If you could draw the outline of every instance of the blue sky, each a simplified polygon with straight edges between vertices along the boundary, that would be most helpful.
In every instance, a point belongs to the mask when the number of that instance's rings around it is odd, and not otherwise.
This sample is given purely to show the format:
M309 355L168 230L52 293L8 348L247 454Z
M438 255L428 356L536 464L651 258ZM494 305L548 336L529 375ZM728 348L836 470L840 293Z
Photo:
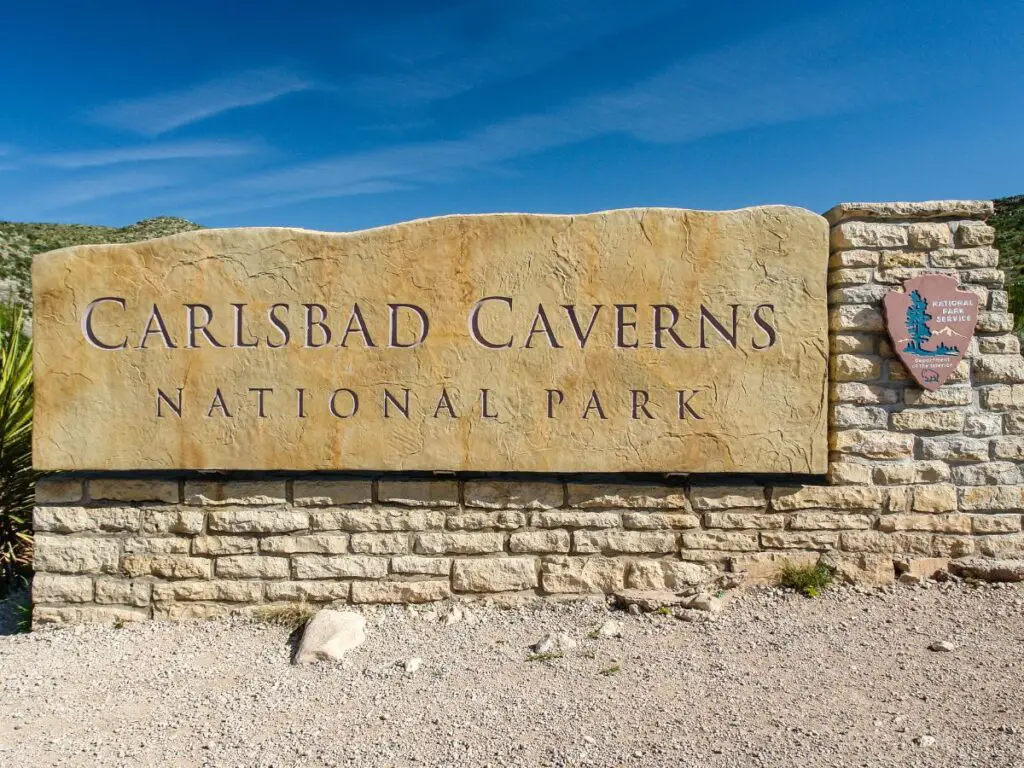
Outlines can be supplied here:
M1024 192L1024 3L1017 0L924 0L850 3L543 0L387 3L328 2L106 1L102 4L61 1L7 7L0 34L0 219L124 225L154 215L180 215L210 226L273 225L349 230L431 215L496 211L581 212L637 205L718 209L782 202L823 211L838 201L994 197Z

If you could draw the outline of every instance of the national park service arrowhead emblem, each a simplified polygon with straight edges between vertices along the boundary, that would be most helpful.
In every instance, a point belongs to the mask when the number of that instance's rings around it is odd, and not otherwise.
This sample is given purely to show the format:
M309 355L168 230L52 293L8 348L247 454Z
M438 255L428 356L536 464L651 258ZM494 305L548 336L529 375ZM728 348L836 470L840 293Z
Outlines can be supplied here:
M895 351L912 377L925 389L933 391L939 388L956 369L967 350L978 318L978 296L968 291L958 290L958 279L944 275L929 274L913 278L905 282L903 292L892 290L884 298L885 322Z

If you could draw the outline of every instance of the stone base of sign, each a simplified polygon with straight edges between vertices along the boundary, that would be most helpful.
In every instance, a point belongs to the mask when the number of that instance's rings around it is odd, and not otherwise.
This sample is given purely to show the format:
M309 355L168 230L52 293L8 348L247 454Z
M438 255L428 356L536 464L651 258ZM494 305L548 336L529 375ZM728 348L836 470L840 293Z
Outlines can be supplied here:
M418 603L474 596L587 594L623 589L673 589L707 580L724 571L745 571L749 582L772 581L785 562L810 562L829 551L845 579L885 584L924 559L1023 557L1024 363L1012 326L992 231L983 221L993 210L988 202L943 201L927 203L844 204L830 211L832 253L828 270L830 314L830 470L826 485L673 477L658 485L616 478L600 483L574 477L523 479L428 479L383 475L376 478L268 475L255 480L188 474L154 477L53 475L37 488L34 617L35 622L202 618L264 603ZM887 291L925 272L951 274L979 298L982 312L969 352L948 384L926 393L908 377L885 335L880 302Z

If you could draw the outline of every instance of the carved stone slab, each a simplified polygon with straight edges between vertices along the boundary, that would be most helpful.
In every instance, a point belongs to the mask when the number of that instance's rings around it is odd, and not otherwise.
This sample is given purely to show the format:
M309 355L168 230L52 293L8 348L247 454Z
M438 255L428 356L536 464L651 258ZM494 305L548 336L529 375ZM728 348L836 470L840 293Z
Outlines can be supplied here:
M944 275L930 274L913 278L905 282L903 292L891 291L883 298L886 326L896 353L912 377L924 388L931 391L938 389L952 374L968 349L978 318L978 297L973 293L958 289L958 279Z
M261 470L441 470L581 472L824 472L826 468L826 306L827 224L823 218L802 209L775 206L726 212L638 209L574 216L517 215L451 216L344 234L273 228L197 231L142 243L75 247L38 256L34 263L36 407L34 461L44 470L220 469Z

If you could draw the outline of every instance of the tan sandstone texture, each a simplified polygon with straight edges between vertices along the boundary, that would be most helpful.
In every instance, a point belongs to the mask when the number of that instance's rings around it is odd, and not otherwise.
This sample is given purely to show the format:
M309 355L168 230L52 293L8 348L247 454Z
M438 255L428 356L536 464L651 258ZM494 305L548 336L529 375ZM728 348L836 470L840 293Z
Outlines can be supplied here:
M271 228L199 231L136 244L73 247L41 256L34 263L36 382L35 466L47 470L161 470L178 469L775 472L823 473L827 469L826 296L828 226L824 218L801 209L776 206L722 212L640 208L578 216L508 215L452 216L345 234Z

